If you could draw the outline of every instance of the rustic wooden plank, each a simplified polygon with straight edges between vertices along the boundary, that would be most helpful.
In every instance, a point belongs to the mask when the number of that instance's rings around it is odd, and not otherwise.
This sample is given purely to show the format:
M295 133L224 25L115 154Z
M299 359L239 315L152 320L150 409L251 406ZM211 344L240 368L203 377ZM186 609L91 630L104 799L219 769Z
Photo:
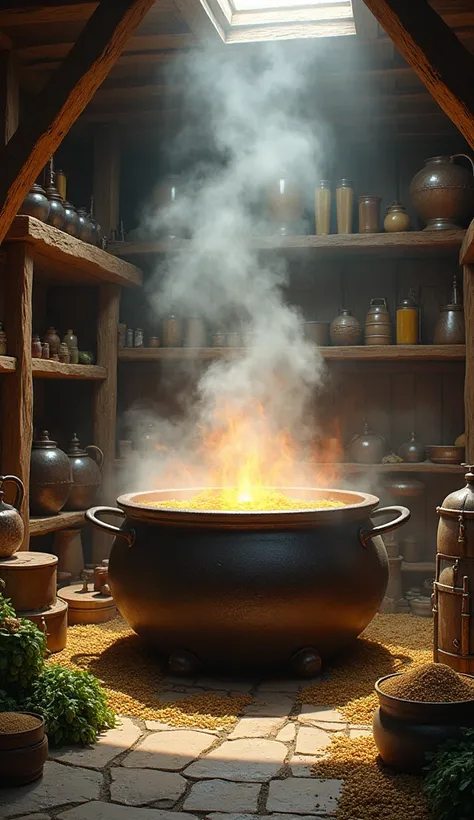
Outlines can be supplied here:
M33 378L58 379L77 379L99 381L104 381L107 377L107 372L106 368L95 365L69 364L64 363L53 360L47 360L34 358L32 361Z
M18 126L20 105L19 98L19 66L17 56L10 50L0 50L0 125L1 129L0 140L0 145L5 145L10 139L15 132Z
M72 511L70 512L61 512L55 516L33 517L29 518L29 528L30 536L38 536L47 534L56 531L73 527L81 526L85 524L85 511Z
M323 357L330 360L405 361L429 360L433 361L454 360L464 360L467 348L463 345L403 345L369 346L361 345L342 347L319 347L318 350ZM245 348L177 348L122 348L118 350L118 359L123 362L192 359L217 359L222 357L233 358L245 355Z
M112 232L119 229L120 183L120 138L118 130L115 125L98 126L94 135L94 174L93 187L95 216L102 228L104 234L108 239Z
M28 190L75 121L82 112L122 51L127 41L153 4L155 0L102 0L59 69L54 74L35 100L29 111L13 136L4 148L0 150L0 241L3 239Z
M113 468L116 445L117 378L117 328L119 320L120 296L120 288L115 285L104 285L100 287L99 306L99 316L97 332L97 360L99 365L107 370L107 379L96 387L94 402L94 442L104 452L104 464L102 470L101 498L107 503L113 502ZM97 562L109 556L112 540L104 534L98 531L93 534L93 561Z
M10 307L5 313L5 330L8 338L9 350L16 358L16 370L9 378L7 387L2 390L2 418L1 465L3 474L13 474L21 479L25 487L25 496L21 510L25 528L25 536L21 549L28 549L29 542L28 521L30 456L33 430L33 391L31 361L32 315L33 259L32 250L26 243L12 245L7 248L8 275L5 282L5 290L6 304Z
M461 132L470 145L474 148L474 58L467 50L439 15L426 2L414 4L412 0L364 0L365 4L377 19L383 29L389 36L400 53L418 75L443 110Z
M252 239L252 247L261 250L310 250L336 254L369 253L380 256L409 258L418 255L457 255L465 237L465 231L452 230L435 232L414 231L395 233L357 234L344 235L334 234L327 236L306 235L296 236L263 236ZM110 242L109 251L123 258L161 254L186 249L190 245L184 240L152 240L140 242Z
M32 217L20 215L16 217L5 239L7 247L12 243L29 243L35 246L35 264L41 256L43 266L57 267L57 278L60 284L67 284L69 275L76 281L82 281L110 282L128 286L142 286L142 275L140 270L134 266L101 249L86 243Z
M474 265L465 265L463 277L464 310L466 326L466 369L464 395L465 417L466 449L466 459L469 464L474 464Z
M16 369L16 359L11 356L0 356L0 373L13 373Z
M183 34L164 34L142 35L129 38L124 48L124 53L151 52L173 50L183 50L197 46L196 38L191 34ZM23 47L16 51L22 63L38 68L41 63L51 62L63 60L73 50L74 42L63 42L61 43L49 43Z
M0 11L0 28L6 28L12 26L33 25L53 23L67 23L85 20L91 16L98 6L98 2L94 2L75 0L50 0L46 2L42 0L28 0L30 1L19 6L18 2L2 3L3 7Z
M224 19L218 20L210 6L206 0L178 0L174 0L177 9L181 17L187 24L199 40L206 44L210 44L215 47L221 42L225 42L226 34L224 27L225 23Z
M462 244L459 257L461 265L470 265L474 263L474 219L470 224L465 234Z

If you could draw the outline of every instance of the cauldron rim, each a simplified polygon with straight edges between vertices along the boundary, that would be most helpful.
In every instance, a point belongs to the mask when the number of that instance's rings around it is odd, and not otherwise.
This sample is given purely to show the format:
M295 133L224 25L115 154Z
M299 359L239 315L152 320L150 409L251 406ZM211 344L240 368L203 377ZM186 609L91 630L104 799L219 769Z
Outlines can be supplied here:
M343 502L340 507L296 510L242 511L218 511L174 508L168 507L151 507L141 503L139 499L145 497L150 500L157 495L167 500L188 494L192 496L205 490L217 490L222 489L217 487L194 487L187 488L141 491L122 495L117 498L117 504L129 518L150 523L179 526L206 526L254 528L277 528L287 526L295 527L319 524L328 525L338 525L355 521L364 522L379 503L377 496L357 491L328 488L300 487L268 487L286 493L313 493L331 500L356 499L353 503Z

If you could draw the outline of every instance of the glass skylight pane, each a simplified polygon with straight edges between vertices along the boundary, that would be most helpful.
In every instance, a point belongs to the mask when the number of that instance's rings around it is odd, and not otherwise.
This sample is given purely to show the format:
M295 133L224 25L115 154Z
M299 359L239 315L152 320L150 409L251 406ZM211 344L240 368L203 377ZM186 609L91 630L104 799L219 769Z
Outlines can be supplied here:
M348 4L337 0L323 0L323 2L316 0L233 0L233 5L236 11L251 11L289 8L313 6L315 9L315 17L317 20L317 9L318 5L322 5L326 7L334 5L335 7Z

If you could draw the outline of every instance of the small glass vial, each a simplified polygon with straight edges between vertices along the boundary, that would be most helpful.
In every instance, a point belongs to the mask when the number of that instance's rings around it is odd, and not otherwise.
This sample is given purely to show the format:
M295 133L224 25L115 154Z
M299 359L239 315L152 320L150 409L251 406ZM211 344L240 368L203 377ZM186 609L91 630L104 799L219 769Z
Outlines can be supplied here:
M143 330L139 328L136 328L134 332L133 345L135 348L139 348L143 347L144 339L144 337Z
M42 350L41 357L44 359L50 359L50 350L49 343L45 342L42 342L41 345Z
M32 358L42 358L42 347L39 335L34 335L32 339L32 347L31 352Z
M164 320L163 327L163 343L165 347L179 347L181 344L181 326L179 321L175 315L172 313Z
M133 329L129 328L128 328L126 332L126 346L127 348L131 348L133 347L134 337Z
M79 362L79 352L78 347L70 347L69 349L68 347L69 353L69 360L71 364L78 364Z
M380 206L381 198L376 196L366 195L358 198L359 226L359 233L365 234L368 233L379 233L380 217Z
M0 322L0 355L6 355L7 351L7 337L5 332L3 328L3 322Z
M211 337L212 346L217 348L225 346L226 338L225 332L220 330L213 333Z
M118 343L118 348L124 348L126 343L126 324L122 323L118 323L118 338L117 345Z
M315 225L316 235L330 235L331 204L331 183L327 180L321 180L318 185L315 191Z
M59 361L63 363L68 364L70 363L70 352L67 344L63 342L63 343L60 344L59 354Z
M230 348L236 348L241 345L241 341L240 334L235 331L231 331L226 334L226 346Z
M396 312L396 344L419 344L419 309L413 297L411 295L409 298L402 300L397 307Z
M337 182L336 189L337 230L338 234L351 234L353 231L353 213L354 193L352 180L342 179Z
M149 346L153 348L158 348L160 345L159 337L155 336L151 336L149 340Z

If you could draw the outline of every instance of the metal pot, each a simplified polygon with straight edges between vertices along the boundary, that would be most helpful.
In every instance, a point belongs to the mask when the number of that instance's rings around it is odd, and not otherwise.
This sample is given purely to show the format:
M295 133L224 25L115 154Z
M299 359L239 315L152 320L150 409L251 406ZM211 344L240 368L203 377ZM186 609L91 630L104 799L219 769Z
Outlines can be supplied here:
M27 194L18 212L20 214L32 216L44 222L47 221L50 210L50 204L46 196L44 189L38 184L34 183Z
M70 461L65 453L57 447L57 443L49 439L48 431L43 431L38 440L33 441L32 446L30 466L30 510L33 515L46 515L57 514L64 506L68 498L72 482L72 477Z
M384 438L371 430L368 424L366 423L362 434L358 434L354 435L349 444L348 451L351 460L357 463L366 464L371 464L380 463L388 451L388 444Z
M23 501L24 493L24 486L20 479L12 475L0 476L0 559L8 558L18 551L22 543L24 535L24 528L23 521L19 512ZM14 506L7 504L3 501L3 484L6 482L12 482L16 484L16 495Z
M425 230L459 229L466 226L474 215L474 179L473 174L474 166L471 158L463 154L455 154L451 156L438 156L426 160L423 167L414 177L410 186L410 193L414 206L426 224ZM461 157L466 159L471 163L472 170L457 164L456 160Z
M149 507L146 502L191 498L203 488L144 492L119 496L118 508L96 507L86 512L87 521L116 537L109 558L109 586L118 608L132 628L168 658L173 672L194 673L200 666L237 671L250 667L278 668L289 664L298 674L309 677L320 671L321 659L340 651L353 641L373 618L383 600L388 578L388 560L381 535L402 525L411 516L408 508L396 506L376 510L379 498L364 493L304 488L281 488L282 493L294 498L336 500L341 507L290 511L248 512L215 512ZM101 514L115 514L125 519L120 529L99 519ZM374 527L371 516L397 513L393 521Z
M104 458L102 450L94 445L88 445L85 449L81 449L79 441L75 433L66 454L70 460L72 472L72 486L65 506L66 510L83 510L89 507L93 502L101 482L101 469Z

